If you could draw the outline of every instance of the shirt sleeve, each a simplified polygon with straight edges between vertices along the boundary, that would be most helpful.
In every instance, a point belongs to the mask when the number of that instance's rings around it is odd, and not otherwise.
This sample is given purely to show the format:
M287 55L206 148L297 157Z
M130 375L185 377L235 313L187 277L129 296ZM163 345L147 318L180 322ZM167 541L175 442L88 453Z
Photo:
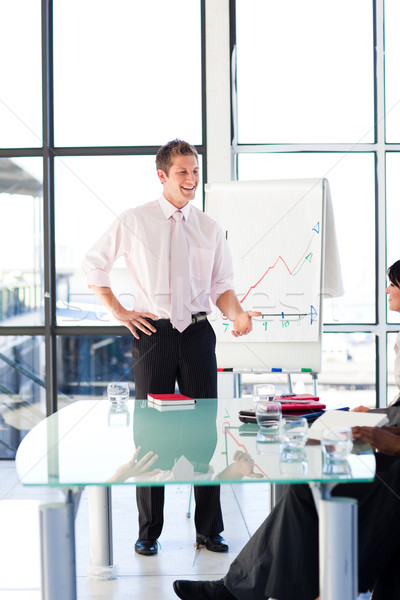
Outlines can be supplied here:
M122 213L113 223L105 233L92 247L85 256L82 263L82 270L87 280L87 284L103 287L111 287L110 272L115 261L121 256L125 255L127 250L127 239L126 230L128 226L126 222L126 213Z
M229 290L234 290L233 267L231 253L228 245L224 237L222 229L218 227L216 237L216 246L214 264L211 283L210 297L214 305L223 293Z

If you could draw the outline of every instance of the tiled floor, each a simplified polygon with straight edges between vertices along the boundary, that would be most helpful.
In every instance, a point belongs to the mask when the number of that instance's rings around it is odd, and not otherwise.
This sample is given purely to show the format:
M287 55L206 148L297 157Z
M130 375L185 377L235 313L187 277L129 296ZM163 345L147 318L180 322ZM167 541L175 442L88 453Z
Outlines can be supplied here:
M86 575L89 561L88 508L87 489L83 492L76 520L76 540L78 600L125 600L129 599L152 600L177 600L172 588L172 583L176 578L215 579L225 574L230 563L268 513L270 498L270 486L264 483L245 484L221 486L221 496L225 525L224 536L231 549L225 554L212 553L204 549L194 551L194 531L193 518L186 518L189 495L189 486L168 486L166 492L165 515L165 526L160 540L161 550L156 557L142 557L135 554L133 548L137 532L137 514L134 486L114 486L112 494L113 516L114 562L117 568L118 578L110 581L93 580ZM0 600L41 600L40 578L38 518L38 507L40 503L63 501L61 491L42 488L23 488L18 482L13 461L1 461L0 466Z

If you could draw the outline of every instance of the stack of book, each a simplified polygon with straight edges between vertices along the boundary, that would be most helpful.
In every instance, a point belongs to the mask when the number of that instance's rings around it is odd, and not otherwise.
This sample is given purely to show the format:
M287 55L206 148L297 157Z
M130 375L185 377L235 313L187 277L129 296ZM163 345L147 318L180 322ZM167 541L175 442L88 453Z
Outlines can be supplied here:
M192 398L185 396L181 394L148 394L148 405L155 408L159 410L177 410L184 409L186 410L194 407L196 400Z

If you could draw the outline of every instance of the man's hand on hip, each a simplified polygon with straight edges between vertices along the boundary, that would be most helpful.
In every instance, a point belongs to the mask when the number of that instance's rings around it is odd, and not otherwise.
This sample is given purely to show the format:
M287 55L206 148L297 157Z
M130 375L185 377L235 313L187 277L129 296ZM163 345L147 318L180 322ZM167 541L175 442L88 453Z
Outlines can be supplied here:
M158 330L146 319L157 320L158 318L155 314L146 312L138 312L125 309L115 315L119 323L120 323L129 329L134 337L138 340L140 336L139 331L149 336L156 332Z

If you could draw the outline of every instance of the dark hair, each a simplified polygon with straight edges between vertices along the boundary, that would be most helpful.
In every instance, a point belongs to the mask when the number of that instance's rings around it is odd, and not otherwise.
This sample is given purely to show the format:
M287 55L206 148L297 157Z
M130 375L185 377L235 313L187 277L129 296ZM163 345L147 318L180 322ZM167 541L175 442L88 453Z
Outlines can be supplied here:
M170 141L159 149L156 156L156 166L157 170L160 169L168 176L170 168L172 165L174 158L179 155L189 156L192 155L198 159L198 154L196 148L187 142L179 139Z
M387 273L387 275L391 283L397 287L400 288L400 260L398 260L388 268Z

